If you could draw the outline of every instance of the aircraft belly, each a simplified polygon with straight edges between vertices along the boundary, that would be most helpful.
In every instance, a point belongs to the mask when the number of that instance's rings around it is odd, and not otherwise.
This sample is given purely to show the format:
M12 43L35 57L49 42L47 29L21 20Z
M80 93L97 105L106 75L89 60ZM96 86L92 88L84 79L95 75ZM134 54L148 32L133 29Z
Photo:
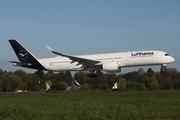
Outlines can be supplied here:
M67 63L56 63L50 62L52 63L46 64L46 69L52 71L67 71L74 70L72 71L81 70L83 69L82 66L83 65L80 65L76 66L76 63L71 64Z
M71 64L60 64L51 62L48 64L46 64L46 69L52 71L68 71L71 66L69 65Z

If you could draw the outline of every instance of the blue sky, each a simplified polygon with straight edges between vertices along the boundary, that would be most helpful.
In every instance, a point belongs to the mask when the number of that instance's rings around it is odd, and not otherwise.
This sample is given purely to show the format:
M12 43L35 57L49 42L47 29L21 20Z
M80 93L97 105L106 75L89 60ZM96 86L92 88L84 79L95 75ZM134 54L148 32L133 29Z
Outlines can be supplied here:
M10 39L16 39L20 42L38 58L54 57L55 55L49 52L45 46L48 45L58 51L63 53L75 55L99 53L114 52L120 52L142 50L161 50L167 52L177 60L173 63L167 66L171 68L175 68L180 71L180 53L179 55L180 47L180 12L180 0L169 1L171 0L116 0L112 1L108 0L52 0L54 1L46 0L5 0L1 0L0 3L0 68L7 71L14 71L22 68L11 66L13 65L5 61L8 60L18 60L8 41ZM122 73L140 69L139 67L133 68L122 68ZM155 71L159 70L161 66L153 66L151 68ZM22 69L28 72L33 72L33 71L26 69ZM145 71L150 67L143 67Z

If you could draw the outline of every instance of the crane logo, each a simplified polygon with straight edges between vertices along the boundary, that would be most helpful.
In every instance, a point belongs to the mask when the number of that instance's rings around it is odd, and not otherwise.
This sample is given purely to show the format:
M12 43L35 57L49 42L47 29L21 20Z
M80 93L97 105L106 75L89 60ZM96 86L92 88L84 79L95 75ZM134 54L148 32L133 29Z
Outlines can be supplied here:
M27 51L23 50L21 50L20 52L19 50L18 56L20 60L25 60L28 56L28 55Z

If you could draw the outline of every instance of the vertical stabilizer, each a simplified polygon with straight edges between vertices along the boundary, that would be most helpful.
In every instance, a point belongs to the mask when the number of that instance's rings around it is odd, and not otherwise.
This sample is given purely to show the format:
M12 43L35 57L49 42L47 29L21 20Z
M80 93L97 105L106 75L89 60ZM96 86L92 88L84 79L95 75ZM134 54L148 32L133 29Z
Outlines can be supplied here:
M18 58L20 62L21 64L22 62L22 67L32 68L37 69L45 70L45 69L40 63L36 57L31 53L23 46L16 40L9 40L10 43ZM27 65L25 64L26 62L27 64Z

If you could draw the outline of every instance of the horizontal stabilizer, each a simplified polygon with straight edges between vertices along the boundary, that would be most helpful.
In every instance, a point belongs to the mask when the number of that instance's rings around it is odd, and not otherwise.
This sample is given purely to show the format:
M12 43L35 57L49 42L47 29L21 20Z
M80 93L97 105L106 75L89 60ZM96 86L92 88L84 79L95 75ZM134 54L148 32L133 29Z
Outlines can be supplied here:
M16 61L10 60L6 61L9 62L14 63L14 65L18 64L19 65L23 65L30 66L32 64L30 63L24 63Z

